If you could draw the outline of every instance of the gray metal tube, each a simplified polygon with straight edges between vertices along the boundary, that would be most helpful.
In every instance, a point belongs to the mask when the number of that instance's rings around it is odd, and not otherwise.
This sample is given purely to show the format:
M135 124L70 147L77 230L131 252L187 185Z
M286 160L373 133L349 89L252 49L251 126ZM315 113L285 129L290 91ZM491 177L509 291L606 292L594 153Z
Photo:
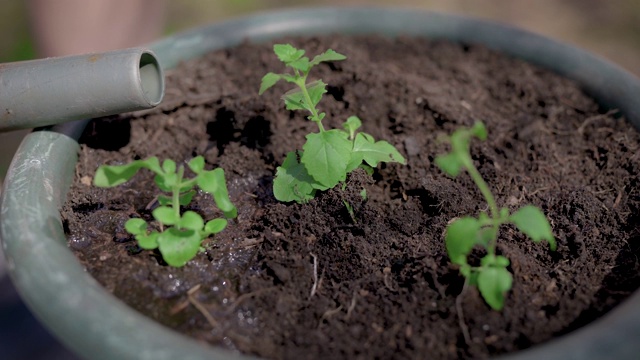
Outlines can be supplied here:
M164 94L164 78L163 71L154 53L147 49L134 48L103 53L91 54L0 64L0 131L8 131L23 128L30 128L49 125L87 118L91 118L150 108L160 104Z

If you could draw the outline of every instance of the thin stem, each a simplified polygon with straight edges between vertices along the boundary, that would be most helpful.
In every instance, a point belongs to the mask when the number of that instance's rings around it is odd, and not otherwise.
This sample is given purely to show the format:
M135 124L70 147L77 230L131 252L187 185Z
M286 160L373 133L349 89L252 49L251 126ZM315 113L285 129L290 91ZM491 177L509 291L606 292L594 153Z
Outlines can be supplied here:
M325 131L324 127L319 119L318 111L313 105L309 94L306 88L306 76L300 78L300 80L297 84L300 88L306 102L309 106L309 110L312 115L312 121L316 122L318 126L321 133Z
M492 221L491 225L495 234L488 245L487 250L489 255L494 256L497 239L498 229L502 222L495 199L489 188L488 184L486 183L477 169L473 164L473 162L469 156L465 162L467 171L485 199L489 207L490 216L493 221Z
M467 170L469 174L477 186L487 202L489 207L491 218L495 220L499 220L499 213L496 201L487 184L471 161L467 165Z
M184 173L184 166L180 165L178 169L176 182L172 190L172 205L176 218L180 218L180 190L182 186L182 181ZM178 229L181 228L177 225Z

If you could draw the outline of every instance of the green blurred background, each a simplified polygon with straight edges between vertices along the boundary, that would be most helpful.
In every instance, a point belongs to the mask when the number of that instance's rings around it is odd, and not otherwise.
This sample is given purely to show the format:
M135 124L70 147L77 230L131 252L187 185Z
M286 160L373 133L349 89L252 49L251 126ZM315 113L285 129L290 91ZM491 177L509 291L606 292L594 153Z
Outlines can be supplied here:
M169 0L165 34L175 33L189 28L257 12L294 7L367 5L374 6L399 6L455 13L489 19L511 24L575 45L607 58L640 76L640 0L430 0L326 0L322 1L296 0L230 0L226 1L190 0ZM24 2L17 0L1 0L0 5L0 62L27 60L35 56L34 47L31 41ZM0 181L5 173L9 162L24 132L0 134Z

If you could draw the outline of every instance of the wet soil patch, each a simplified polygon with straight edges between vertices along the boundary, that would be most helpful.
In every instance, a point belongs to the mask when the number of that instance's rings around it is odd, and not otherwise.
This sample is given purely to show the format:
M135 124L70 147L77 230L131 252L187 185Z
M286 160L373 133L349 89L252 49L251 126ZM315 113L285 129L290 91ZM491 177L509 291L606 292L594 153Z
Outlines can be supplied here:
M327 115L325 127L337 127L351 114L363 119L363 130L398 147L408 163L382 165L371 178L358 170L349 176L346 189L326 191L307 204L281 204L271 196L272 177L287 152L302 147L305 134L316 129L301 113L286 111L279 97L289 88L283 83L259 97L256 91L265 72L284 70L271 52L271 44L245 44L182 64L168 74L166 99L158 109L93 121L83 136L77 174L62 214L70 245L86 269L108 290L139 311L171 328L212 344L266 358L424 358L481 358L527 348L578 328L604 314L640 286L638 257L640 204L640 135L624 120L602 110L572 82L531 65L477 46L403 38L333 36L285 39L315 55L329 47L347 55L348 60L319 66L313 76L329 84L328 93L319 106ZM231 198L239 208L239 218L205 246L207 250L180 269L166 266L156 252L141 251L122 226L130 216L149 217L157 194L150 173L142 172L127 184L104 190L89 185L99 164L117 164L151 156L186 161L195 155L204 155L208 166L225 168ZM480 119L486 123L490 139L472 144L473 159L500 203L512 209L534 203L548 215L559 246L554 254L544 243L535 244L507 225L500 233L498 252L510 258L514 284L502 312L490 310L473 287L462 293L464 280L447 259L442 232L452 218L486 210L486 204L467 175L451 180L434 166L434 156L448 149L437 137ZM198 194L190 208L208 218L219 216L208 194ZM346 210L343 199L354 205L354 219ZM361 199L360 189L367 189L368 201Z

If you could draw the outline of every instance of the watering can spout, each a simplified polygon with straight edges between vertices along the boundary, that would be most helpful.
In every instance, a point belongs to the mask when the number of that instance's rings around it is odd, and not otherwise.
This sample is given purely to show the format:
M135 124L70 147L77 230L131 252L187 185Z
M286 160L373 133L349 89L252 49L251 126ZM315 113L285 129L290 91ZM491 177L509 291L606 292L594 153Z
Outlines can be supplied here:
M162 69L154 53L149 50L137 48L101 53L71 56L10 63L0 64L0 132L51 125L74 120L86 119L151 108L159 104L164 96L164 77Z

